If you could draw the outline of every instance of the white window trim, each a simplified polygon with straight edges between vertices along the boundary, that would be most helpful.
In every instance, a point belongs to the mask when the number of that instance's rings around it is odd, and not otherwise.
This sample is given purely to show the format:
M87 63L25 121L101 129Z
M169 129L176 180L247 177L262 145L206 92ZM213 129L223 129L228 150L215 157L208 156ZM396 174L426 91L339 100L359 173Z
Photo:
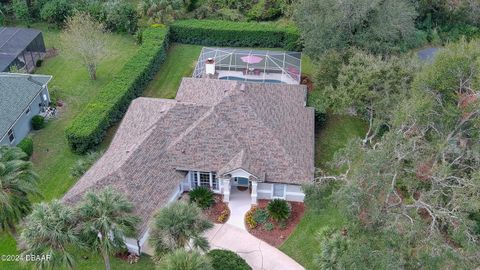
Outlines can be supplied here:
M219 192L220 190L220 182L218 178L216 179L213 178L213 172L207 172L193 171L189 171L188 173L188 177L190 186L190 190L193 190L191 189L195 188L192 184L193 178L193 174L196 174L196 187L200 187L200 173L209 173L209 185L211 190L214 191ZM215 190L213 187L213 181L217 181L217 187Z
M284 199L285 201L286 197L287 184L275 183L273 183L271 189L271 198L274 199ZM283 193L283 197L279 197L274 195L274 186L276 185L283 185L284 187Z
M16 138L13 128L9 129L7 132L7 136L10 144L13 144L15 142ZM13 140L10 140L10 132L12 136L13 134Z

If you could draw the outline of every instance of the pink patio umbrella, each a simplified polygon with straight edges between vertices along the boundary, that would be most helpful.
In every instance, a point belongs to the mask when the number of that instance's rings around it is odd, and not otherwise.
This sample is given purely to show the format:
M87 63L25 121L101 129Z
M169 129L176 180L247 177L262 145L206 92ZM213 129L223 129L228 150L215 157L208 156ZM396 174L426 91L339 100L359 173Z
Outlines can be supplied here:
M241 60L246 63L250 64L254 64L259 63L263 60L263 58L258 56L252 55L247 55L249 56L245 56L241 57Z

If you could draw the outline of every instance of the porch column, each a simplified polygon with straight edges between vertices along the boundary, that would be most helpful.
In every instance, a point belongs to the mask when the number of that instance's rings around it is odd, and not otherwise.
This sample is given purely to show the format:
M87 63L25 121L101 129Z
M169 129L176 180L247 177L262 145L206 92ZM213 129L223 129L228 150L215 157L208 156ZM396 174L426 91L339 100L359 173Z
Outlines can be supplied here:
M223 202L229 202L230 192L230 179L226 178L228 179L222 179L222 186L223 192L222 190L223 198Z
M252 205L256 205L257 203L257 185L258 185L257 181L251 181L251 203Z

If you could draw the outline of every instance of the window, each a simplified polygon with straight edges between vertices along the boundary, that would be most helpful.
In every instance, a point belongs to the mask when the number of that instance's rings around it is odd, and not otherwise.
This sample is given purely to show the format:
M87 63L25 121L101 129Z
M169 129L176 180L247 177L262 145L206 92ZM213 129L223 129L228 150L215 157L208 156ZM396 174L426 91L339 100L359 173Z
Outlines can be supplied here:
M273 187L273 197L280 198L284 198L285 196L285 185L283 184L274 184Z
M15 135L14 137L13 129L10 129L7 134L10 142L11 144L15 139Z
M199 173L200 179L199 177L200 182L199 185L202 186L209 187L210 189L210 173L201 172Z
M29 114L31 110L30 111L30 107L28 107L25 112L26 116L27 115Z
M194 188L198 186L197 172L193 171L190 172L191 178L191 187Z
M190 171L190 175L191 187L192 189L196 187L201 186L207 187L214 190L219 190L219 183L217 178L216 180L216 174L213 172L206 172Z
M218 179L216 179L216 174L214 173L212 173L212 188L213 190L217 190L219 189L218 184Z

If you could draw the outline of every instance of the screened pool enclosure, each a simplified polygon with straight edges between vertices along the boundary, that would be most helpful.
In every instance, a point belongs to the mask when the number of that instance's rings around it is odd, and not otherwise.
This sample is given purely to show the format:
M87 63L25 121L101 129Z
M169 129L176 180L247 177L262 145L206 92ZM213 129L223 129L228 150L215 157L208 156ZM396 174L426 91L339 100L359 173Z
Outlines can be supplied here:
M297 52L274 51L268 50L253 50L229 48L218 48L204 47L199 57L193 76L197 78L206 77L229 80L234 80L254 82L275 83L300 84L301 64L301 53Z
M37 60L43 59L46 52L45 46L42 34L39 30L32 29L9 27L0 27L0 72L8 72L15 68L21 71L32 72L35 68Z

